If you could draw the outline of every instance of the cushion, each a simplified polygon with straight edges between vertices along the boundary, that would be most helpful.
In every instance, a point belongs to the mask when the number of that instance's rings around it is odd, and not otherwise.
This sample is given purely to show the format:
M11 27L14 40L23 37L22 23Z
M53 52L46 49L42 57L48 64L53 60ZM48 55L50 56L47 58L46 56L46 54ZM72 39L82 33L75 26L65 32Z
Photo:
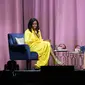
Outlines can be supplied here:
M16 39L17 44L24 44L24 38L17 38L16 36L15 40Z

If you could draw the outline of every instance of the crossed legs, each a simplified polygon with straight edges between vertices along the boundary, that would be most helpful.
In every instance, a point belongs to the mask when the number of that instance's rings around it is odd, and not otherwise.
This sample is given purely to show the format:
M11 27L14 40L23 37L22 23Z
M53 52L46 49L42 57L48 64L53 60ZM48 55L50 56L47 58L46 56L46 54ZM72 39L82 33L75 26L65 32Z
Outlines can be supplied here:
M50 53L53 59L53 60L56 64L60 64L61 65L62 64L57 58L54 53L52 48L51 47L51 52Z

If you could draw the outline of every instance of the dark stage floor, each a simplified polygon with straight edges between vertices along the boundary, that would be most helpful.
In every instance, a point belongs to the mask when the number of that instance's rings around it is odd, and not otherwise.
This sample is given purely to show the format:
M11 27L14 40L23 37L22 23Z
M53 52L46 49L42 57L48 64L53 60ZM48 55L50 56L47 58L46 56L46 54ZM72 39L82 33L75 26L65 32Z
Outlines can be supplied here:
M74 67L70 66L71 67L66 66L68 67L64 66L62 67L58 66L60 67L54 67L50 66L52 67L42 67L41 70L16 70L12 72L13 71L0 71L0 82L4 83L3 84L7 82L9 84L14 85L47 85L49 83L53 83L51 84L56 83L70 83L68 82L73 83L73 82L77 83L81 81L81 82L85 82L85 71L83 70L75 70ZM3 80L6 81L6 82L3 82Z

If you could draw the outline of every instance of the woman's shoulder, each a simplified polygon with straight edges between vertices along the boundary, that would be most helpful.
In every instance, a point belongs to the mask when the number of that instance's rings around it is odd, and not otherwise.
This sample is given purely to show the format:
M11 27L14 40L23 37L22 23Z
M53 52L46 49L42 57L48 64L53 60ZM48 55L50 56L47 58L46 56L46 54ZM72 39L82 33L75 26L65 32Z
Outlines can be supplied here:
M31 33L29 29L27 29L26 28L25 33Z

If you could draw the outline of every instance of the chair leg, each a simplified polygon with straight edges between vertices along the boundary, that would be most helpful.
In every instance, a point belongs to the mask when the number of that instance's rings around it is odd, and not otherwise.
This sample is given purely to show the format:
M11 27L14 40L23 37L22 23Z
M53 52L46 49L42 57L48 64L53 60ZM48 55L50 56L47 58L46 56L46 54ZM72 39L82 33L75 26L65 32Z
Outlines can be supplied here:
M27 70L30 69L31 69L31 60L26 60L26 66Z
M7 64L4 65L4 70L7 70Z

